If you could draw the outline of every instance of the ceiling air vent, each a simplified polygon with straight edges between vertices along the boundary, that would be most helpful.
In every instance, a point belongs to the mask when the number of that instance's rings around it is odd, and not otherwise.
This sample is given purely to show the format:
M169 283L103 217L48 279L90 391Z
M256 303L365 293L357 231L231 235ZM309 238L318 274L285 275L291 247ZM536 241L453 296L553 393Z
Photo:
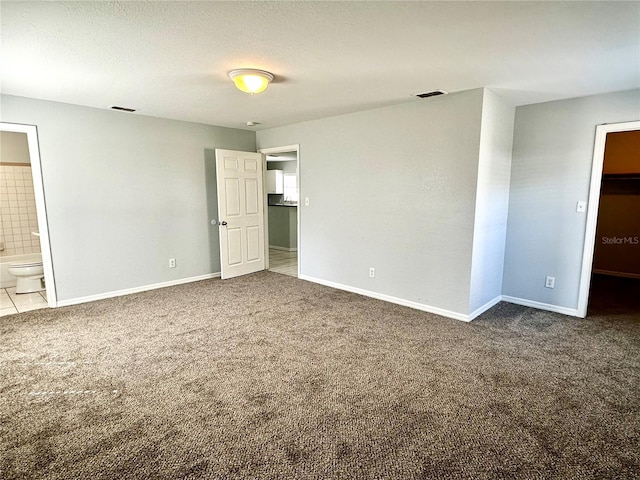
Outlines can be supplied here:
M449 93L443 90L437 90L418 94L414 95L421 98L426 98L448 94Z
M135 109L126 107L116 106L115 105L110 107L111 109L121 111L130 112L134 112L137 110Z

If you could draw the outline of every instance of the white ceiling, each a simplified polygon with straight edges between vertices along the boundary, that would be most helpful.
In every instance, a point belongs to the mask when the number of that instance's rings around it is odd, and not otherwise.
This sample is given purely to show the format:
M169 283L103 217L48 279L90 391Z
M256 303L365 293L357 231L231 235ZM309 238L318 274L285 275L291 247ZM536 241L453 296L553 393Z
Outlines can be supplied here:
M246 121L261 122L254 130L403 102L422 101L411 95L440 88L452 92L487 86L516 105L520 105L640 87L640 2L158 2L12 2L0 1L2 55L1 88L3 93L97 107L120 105L139 109L139 114L247 129ZM261 68L276 74L277 80L264 93L253 97L236 90L226 73L230 70L243 67Z

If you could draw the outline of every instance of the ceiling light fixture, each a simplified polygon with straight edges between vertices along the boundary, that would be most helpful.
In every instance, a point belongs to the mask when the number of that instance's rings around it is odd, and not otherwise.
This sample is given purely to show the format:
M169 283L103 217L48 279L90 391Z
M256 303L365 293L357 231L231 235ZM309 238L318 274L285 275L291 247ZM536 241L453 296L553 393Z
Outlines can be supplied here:
M230 71L228 75L232 79L239 90L252 95L264 91L268 86L270 82L274 80L274 75L266 71L254 69L239 69Z

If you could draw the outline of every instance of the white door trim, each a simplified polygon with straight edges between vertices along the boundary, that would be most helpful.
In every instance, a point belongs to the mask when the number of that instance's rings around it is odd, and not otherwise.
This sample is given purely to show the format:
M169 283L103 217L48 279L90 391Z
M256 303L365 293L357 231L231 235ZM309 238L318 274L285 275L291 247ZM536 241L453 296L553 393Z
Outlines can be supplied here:
M300 279L301 273L300 250L301 250L300 237L300 218L302 194L300 179L300 157L299 144L285 146L265 148L259 149L258 152L265 155L278 153L291 152L296 151L296 181L299 196L297 212L297 275ZM268 195L265 187L264 194L264 210L265 254L266 263L265 268L269 268L269 250L268 213ZM266 185L266 159L263 173L265 176L263 183Z
M640 121L598 125L596 131L591 177L584 243L583 256L578 302L578 316L583 318L586 317L593 261L598 211L600 196L606 139L607 133L635 130L640 130Z
M32 173L37 215L41 249L46 286L46 290L48 306L52 308L57 307L57 299L54 272L53 267L45 199L38 139L37 128L35 125L29 125L0 122L0 131L23 133L27 134L27 139Z

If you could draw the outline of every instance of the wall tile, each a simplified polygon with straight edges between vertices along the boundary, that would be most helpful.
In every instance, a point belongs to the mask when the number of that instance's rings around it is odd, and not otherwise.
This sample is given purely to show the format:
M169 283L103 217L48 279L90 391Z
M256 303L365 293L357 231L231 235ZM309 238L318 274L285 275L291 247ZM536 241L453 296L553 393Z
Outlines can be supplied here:
M0 256L9 256L19 254L40 252L40 244L39 239L30 233L38 230L37 215L33 187L31 167L25 166L18 166L0 165L0 241L4 242L6 248L0 252Z

